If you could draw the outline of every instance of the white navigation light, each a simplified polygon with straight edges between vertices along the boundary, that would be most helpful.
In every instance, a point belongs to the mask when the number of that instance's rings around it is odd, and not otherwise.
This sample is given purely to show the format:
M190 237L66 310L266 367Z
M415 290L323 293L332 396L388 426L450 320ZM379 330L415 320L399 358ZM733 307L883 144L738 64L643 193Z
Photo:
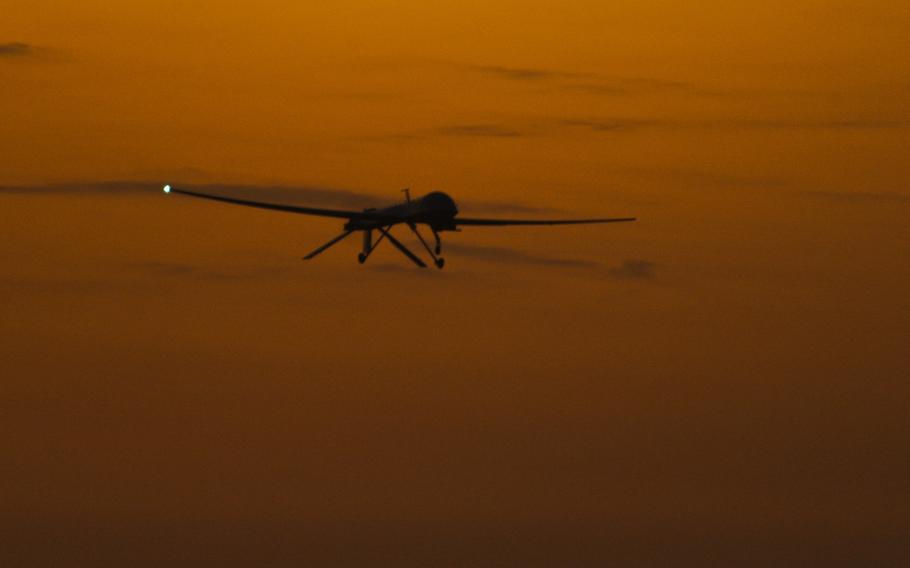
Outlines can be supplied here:
M164 193L170 193L171 191L171 186L169 185L165 185L163 188Z

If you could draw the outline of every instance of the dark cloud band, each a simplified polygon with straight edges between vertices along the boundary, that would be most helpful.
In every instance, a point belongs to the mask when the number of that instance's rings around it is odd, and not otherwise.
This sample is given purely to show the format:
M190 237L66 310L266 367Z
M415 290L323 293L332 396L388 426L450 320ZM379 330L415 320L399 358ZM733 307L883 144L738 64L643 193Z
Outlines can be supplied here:
M29 44L17 42L0 44L0 57L22 57L34 54L35 48Z
M607 271L608 275L615 278L628 279L653 279L655 276L655 263L646 260L634 259L624 261L619 267L612 268Z

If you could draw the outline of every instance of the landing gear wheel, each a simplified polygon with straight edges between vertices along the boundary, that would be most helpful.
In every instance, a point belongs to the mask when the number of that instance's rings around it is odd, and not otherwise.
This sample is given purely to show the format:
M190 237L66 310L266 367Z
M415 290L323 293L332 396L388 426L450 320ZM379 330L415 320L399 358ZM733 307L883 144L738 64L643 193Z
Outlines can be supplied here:
M365 254L363 253L359 253L358 256L358 261L361 265L362 264L366 261L367 258Z
M436 266L440 269L444 268L445 263L445 259L441 258L437 258L435 262Z

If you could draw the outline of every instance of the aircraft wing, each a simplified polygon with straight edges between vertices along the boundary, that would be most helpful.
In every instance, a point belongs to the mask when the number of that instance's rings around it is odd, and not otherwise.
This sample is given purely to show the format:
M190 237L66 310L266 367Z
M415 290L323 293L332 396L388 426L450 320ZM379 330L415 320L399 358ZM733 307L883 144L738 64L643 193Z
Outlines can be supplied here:
M625 222L635 221L637 218L611 218L589 219L568 219L546 220L527 220L505 219L489 219L463 218L455 217L455 224L458 226L498 226L521 225L554 225L587 224Z
M371 220L383 220L386 216L369 212L316 208L261 202L203 193L177 188L167 185L163 187L166 194L174 193L199 198L252 207L301 214L348 219Z

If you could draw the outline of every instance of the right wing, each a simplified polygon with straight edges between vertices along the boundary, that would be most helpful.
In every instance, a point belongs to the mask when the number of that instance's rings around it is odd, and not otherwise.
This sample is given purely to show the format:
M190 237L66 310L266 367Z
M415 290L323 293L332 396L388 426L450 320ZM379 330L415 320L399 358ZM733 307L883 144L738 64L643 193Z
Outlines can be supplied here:
M193 197L258 208L301 214L349 219L374 220L384 220L384 216L376 213L330 209L325 209L268 203L234 198L180 189L167 185L163 187L166 194L175 193Z
M456 225L473 226L498 226L521 225L553 225L586 224L626 222L635 221L637 218L612 218L590 219L570 219L548 220L525 220L462 218L456 217L454 221Z

